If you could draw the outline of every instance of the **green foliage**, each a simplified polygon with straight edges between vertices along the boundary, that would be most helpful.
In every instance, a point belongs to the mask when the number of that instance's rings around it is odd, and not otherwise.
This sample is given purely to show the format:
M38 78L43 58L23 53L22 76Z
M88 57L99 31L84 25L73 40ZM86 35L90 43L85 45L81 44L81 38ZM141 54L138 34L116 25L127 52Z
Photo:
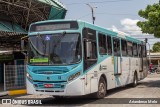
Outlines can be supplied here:
M138 14L139 14L139 16L144 18L147 20L143 21L139 21L137 24L142 30L143 33L154 34L154 36L160 38L160 5L158 4L154 4L152 5L148 5L145 10L140 10Z
M158 42L154 44L153 47L153 52L160 52L160 42Z

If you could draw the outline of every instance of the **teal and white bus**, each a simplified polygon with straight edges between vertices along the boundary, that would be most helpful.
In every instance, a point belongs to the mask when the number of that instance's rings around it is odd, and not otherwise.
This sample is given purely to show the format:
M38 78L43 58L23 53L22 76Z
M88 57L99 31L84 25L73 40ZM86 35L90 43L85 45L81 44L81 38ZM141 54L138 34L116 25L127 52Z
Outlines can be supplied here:
M27 94L44 94L51 95L57 98L61 96L78 96L82 95L93 94L97 98L101 98L105 97L107 91L114 88L124 86L128 84L133 84L133 86L136 86L138 81L143 79L147 76L148 66L146 52L146 43L142 41L136 39L122 33L116 32L94 25L88 23L83 21L77 20L49 20L45 21L42 21L31 24L29 30L27 38L28 38L28 50L26 72Z

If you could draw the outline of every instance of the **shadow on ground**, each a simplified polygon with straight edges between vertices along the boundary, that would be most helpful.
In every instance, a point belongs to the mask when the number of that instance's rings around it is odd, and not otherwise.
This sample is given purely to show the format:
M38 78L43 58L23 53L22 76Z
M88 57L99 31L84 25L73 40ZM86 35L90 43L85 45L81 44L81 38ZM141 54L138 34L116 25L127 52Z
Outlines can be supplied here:
M50 97L41 99L39 99L43 101L42 102L43 105L37 105L40 106L46 106L44 105L50 106L81 106L87 104L98 104L102 103L103 105L103 103L108 104L106 103L111 104L114 102L118 102L119 100L119 104L123 102L120 102L120 100L121 98L114 99L106 97L109 96L110 96L122 91L127 90L132 88L135 88L131 86L132 85L129 85L125 86L113 89L107 91L107 94L105 99L94 99L92 96L88 95L77 97L71 97L56 99L54 97ZM155 79L143 80L139 82L137 87L135 87L136 88L146 88L151 87L149 88L153 87L160 88L160 80L159 78L157 79L157 78ZM29 106L38 106L36 105L26 105ZM17 98L15 97L9 97L12 98ZM152 78L154 78L153 76Z

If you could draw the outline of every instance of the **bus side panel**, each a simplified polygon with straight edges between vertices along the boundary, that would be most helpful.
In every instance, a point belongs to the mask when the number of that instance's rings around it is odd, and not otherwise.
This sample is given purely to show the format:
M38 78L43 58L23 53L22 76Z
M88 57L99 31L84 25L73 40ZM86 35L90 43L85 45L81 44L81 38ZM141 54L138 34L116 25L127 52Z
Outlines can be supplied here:
M108 65L107 66L107 68L105 72L107 73L105 73L107 80L107 90L112 89L116 87L116 83L114 73L114 60L112 56L111 56L105 60L104 64Z
M92 72L94 71L89 71L86 75L85 73L85 77L84 90L85 95L86 94L90 94L91 92L91 88L90 90L91 86L90 82L91 80L91 72ZM95 83L95 85L96 85L96 84Z
M96 72L93 73L95 74L91 74L91 93L97 92L98 90L98 76Z
M139 64L138 62L139 68L139 78L140 80L144 78L144 74L142 70L142 65L143 67L141 58L139 58L138 60Z
M98 91L98 83L100 78L102 74L105 74L107 81L107 89L110 89L115 88L115 84L114 69L114 65L112 61L112 57L109 57L107 58L101 62L96 65L87 72L87 74L85 74L85 79L86 77L84 89L85 89L85 94L88 94L93 93Z
M146 57L144 58L143 59L143 70L144 78L147 77L148 71L149 71L149 67L148 62Z
M72 81L66 85L66 96L73 96L80 95L84 95L84 80L80 78L84 78L84 76L81 77L76 79Z
M148 70L149 70L148 66L147 62L148 63L146 58L143 58L143 64L140 58L138 59L139 61L139 80L141 80L145 78L146 76L147 78ZM143 66L143 71L142 69Z
M124 83L122 84L124 85L129 84L131 82L130 77L131 79L131 74L129 70L129 65L130 67L129 62L129 58L127 57L122 57L122 74L121 78L122 78Z
M131 64L132 68L132 78L131 76L132 82L130 83L133 83L134 73L137 72L138 80L140 80L140 76L139 67L138 60L139 62L138 58L134 57L131 58L132 62Z
M86 74L85 75L84 91L85 94L88 94L93 93L98 91L98 81L99 67L100 64L94 64L96 65L92 65L95 67L90 68Z

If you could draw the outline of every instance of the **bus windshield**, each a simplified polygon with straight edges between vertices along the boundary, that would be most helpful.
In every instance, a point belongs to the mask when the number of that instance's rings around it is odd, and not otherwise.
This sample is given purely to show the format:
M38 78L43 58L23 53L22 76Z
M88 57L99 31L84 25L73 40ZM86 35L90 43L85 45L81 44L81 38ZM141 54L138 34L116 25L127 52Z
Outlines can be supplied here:
M58 33L60 34L43 35L39 35L31 36L29 38L29 57L29 64L36 65L64 65L78 63L81 59L81 45L80 34L76 33L63 33L65 34Z

